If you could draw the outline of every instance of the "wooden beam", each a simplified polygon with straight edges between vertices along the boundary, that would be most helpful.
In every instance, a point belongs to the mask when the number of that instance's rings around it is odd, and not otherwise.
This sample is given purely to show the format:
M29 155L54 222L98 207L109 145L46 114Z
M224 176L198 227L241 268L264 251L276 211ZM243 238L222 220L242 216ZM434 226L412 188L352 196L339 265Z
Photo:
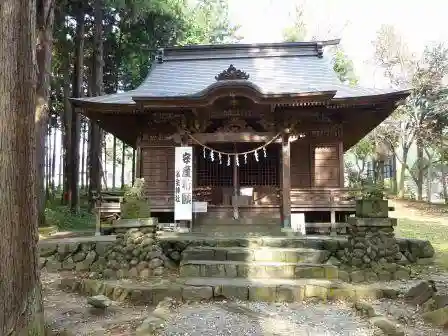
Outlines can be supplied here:
M290 162L291 152L290 147L289 134L284 134L282 137L282 200L282 224L284 229L291 229L291 178L290 174L291 170Z
M194 138L200 142L204 144L209 143L217 143L221 142L225 143L252 142L261 142L259 143L267 142L271 140L276 136L276 133L270 132L250 133L252 132L244 132L240 133L197 133L193 134ZM277 142L281 142L280 138Z

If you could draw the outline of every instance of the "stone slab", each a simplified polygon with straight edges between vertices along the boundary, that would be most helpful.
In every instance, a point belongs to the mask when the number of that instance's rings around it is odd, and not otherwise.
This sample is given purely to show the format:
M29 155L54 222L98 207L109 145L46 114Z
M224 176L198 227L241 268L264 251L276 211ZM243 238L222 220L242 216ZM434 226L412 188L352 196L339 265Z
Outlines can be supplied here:
M307 263L268 262L222 261L197 260L193 261L183 261L180 265L180 277L216 277L223 278L227 277L232 278L281 278L296 279L300 278L321 279L338 279L338 267L331 265L327 265Z
M182 256L182 261L203 260L213 260L218 261L223 260L234 261L287 262L291 262L296 263L300 262L311 263L318 263L318 264L326 262L330 255L330 252L326 250L320 250L305 248L285 248L257 247L190 247L183 251Z
M353 217L349 217L346 222L350 225L364 227L362 226L371 227L392 227L397 225L397 219L395 218L369 218Z

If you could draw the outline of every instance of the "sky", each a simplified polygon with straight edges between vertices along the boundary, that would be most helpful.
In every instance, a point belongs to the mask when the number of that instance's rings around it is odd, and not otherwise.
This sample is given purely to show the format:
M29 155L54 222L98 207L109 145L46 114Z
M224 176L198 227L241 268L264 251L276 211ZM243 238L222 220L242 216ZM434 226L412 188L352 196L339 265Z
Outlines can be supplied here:
M325 39L341 38L341 45L348 56L354 63L356 73L360 80L360 84L367 87L387 87L388 83L384 78L381 70L374 65L372 58L374 49L372 43L381 24L391 24L401 34L411 50L417 54L421 54L426 44L441 41L448 41L448 28L446 14L448 10L448 0L377 0L373 1L361 0L229 0L230 19L232 23L241 26L239 32L244 38L242 42L250 43L275 42L281 42L283 29L293 23L295 8L297 4L303 4L305 22L311 35L317 35Z

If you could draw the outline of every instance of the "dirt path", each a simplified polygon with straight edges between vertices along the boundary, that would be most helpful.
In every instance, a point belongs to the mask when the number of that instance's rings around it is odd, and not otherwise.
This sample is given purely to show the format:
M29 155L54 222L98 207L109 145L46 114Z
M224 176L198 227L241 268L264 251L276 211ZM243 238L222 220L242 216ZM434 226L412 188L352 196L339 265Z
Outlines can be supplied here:
M395 211L391 212L391 216L400 219L410 219L408 220L427 222L428 224L435 223L448 226L448 206L440 204L429 204L421 202L395 200L391 200L390 203L391 206L395 207Z
M57 274L42 273L41 276L44 292L44 309L47 321L51 326L54 332L59 335L65 335L65 331L72 335L89 336L93 335L98 336L129 336L134 335L136 329L149 314L153 308L149 307L128 306L121 304L115 304L104 311L92 309L86 302L86 298L75 294L67 293L57 288L57 281L61 277Z

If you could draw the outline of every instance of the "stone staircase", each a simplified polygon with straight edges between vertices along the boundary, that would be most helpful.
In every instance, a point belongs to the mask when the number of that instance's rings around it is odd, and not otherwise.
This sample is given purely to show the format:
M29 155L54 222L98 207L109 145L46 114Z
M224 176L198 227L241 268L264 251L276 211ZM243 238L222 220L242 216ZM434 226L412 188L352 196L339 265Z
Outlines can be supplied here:
M232 246L218 247L196 246L189 247L183 251L180 266L180 276L186 285L195 286L211 286L218 292L222 291L226 292L226 297L231 296L226 291L230 288L235 297L242 299L260 298L258 291L263 290L262 300L275 301L280 292L289 290L292 296L305 290L306 286L320 288L327 296L327 291L337 287L341 288L345 286L338 279L338 267L326 263L330 255L330 251L304 247L290 248L280 247L274 242L265 246L258 246L250 247ZM270 294L270 298L264 297ZM254 294L255 289L258 294Z

